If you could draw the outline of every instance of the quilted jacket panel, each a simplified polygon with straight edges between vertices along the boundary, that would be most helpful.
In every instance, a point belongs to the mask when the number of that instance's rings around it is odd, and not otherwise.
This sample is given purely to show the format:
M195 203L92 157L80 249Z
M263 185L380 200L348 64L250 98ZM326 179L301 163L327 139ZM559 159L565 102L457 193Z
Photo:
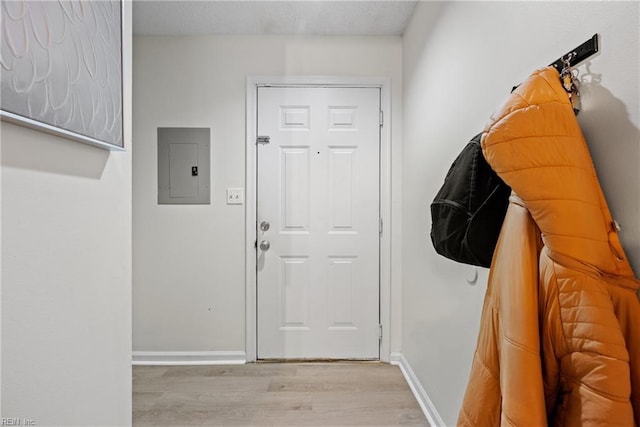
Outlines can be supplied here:
M508 262L492 265L482 315L480 333L472 370L458 424L466 427L508 425L544 425L546 420L538 324L530 320L538 318L538 258L541 245L540 233L528 212L517 199L509 205L501 233L494 252L494 259L517 256L518 262ZM518 301L518 306L509 302Z

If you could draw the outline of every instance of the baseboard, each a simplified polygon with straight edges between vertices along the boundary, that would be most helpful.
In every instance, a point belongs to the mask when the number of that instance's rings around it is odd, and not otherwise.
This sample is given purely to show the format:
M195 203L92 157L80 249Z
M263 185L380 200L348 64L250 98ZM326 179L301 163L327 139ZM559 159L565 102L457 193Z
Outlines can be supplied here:
M243 351L134 351L132 354L132 364L135 365L237 365L246 363L246 353Z
M427 419L432 427L447 427L445 423L439 414L430 398L420 382L418 378L406 359L401 353L391 353L390 357L391 361L391 364L399 366L403 375Z

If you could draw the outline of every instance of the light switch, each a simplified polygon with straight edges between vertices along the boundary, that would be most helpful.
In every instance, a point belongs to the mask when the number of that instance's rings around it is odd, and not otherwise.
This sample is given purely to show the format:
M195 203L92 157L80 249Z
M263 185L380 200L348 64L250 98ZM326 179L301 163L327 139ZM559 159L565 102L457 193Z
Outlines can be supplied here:
M235 204L243 204L244 202L244 192L242 188L227 188L227 203L228 205Z

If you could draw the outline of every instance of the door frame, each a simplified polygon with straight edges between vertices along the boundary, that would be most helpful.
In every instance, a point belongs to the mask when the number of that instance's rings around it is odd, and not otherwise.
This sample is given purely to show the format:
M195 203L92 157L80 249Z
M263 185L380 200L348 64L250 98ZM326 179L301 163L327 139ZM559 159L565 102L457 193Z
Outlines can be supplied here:
M245 315L246 319L245 346L247 362L255 362L257 358L257 262L255 243L257 239L257 146L256 142L257 132L257 95L258 87L328 87L380 88L381 92L380 107L383 113L383 125L380 129L380 215L383 225L380 241L380 267L379 303L380 322L382 326L382 338L380 342L380 361L390 362L391 318L391 162L391 78L379 77L306 76L248 76L246 84L246 135L245 244Z

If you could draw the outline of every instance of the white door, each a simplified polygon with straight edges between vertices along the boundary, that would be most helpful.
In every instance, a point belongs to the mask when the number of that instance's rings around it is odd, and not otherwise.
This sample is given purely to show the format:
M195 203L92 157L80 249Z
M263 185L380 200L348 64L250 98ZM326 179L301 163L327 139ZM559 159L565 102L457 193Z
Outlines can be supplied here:
M258 144L257 221L258 228L257 317L257 355L259 359L282 358L322 358L379 359L379 216L380 88L309 88L259 87L258 92L258 136L270 136L270 143ZM263 222L268 225L268 230L261 230Z

